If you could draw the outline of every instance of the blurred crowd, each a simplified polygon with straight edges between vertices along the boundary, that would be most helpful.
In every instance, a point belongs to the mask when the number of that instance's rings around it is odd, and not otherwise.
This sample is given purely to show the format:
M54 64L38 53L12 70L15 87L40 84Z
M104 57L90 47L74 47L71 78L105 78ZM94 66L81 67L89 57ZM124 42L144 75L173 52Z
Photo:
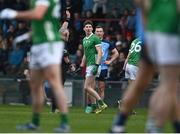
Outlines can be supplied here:
M82 38L84 37L83 27L83 23L87 18L93 21L94 26L100 25L104 27L105 31L105 39L109 40L111 43L115 44L118 50L120 55L118 59L109 67L109 80L120 80L123 76L123 70L122 70L125 59L128 53L129 47L131 42L134 38L135 24L135 10L133 6L130 9L126 8L117 7L116 3L118 0L111 0L113 1L104 0L61 0L62 4L62 17L67 6L70 8L71 15L71 19L69 27L70 35L69 42L68 40L67 46L70 56L71 62L78 68L83 55ZM21 35L30 31L30 22L26 21L12 20L11 21L7 20L0 20L0 74L4 75L12 76L16 76L20 74L24 69L28 68L29 54L30 48L32 44L31 40L26 40L20 43L16 44L16 47L13 47L13 42L15 38ZM26 10L29 6L29 0L0 0L0 10L1 10L7 7L19 10ZM109 2L111 2L111 8L108 7ZM124 0L127 4L129 2ZM63 16L61 20L63 22ZM113 2L114 1L114 5L112 5Z

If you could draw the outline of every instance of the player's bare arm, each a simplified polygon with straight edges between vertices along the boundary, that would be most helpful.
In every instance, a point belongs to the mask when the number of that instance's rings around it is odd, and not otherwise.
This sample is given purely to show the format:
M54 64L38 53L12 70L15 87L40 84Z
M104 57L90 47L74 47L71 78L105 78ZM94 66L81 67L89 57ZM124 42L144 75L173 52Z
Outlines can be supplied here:
M14 19L18 19L33 20L41 20L44 16L48 9L48 3L46 4L41 4L43 3L39 4L33 9L28 11L17 11L10 9L5 9L1 12L0 17L3 18Z
M68 41L69 37L69 32L68 27L70 19L71 16L69 11L67 9L66 11L66 19L63 23L60 29L61 34L64 41Z
M22 12L18 12L16 18L21 19L28 19L32 20L33 19L37 20L41 20L44 16L48 9L48 6L46 5L40 5L36 6L33 10Z
M142 5L141 6L143 13L142 11L142 16L144 25L146 25L147 19L146 21L147 17L146 19L147 15L147 14L149 10L151 5L151 1L149 0L142 0Z
M123 66L123 70L125 70L128 60L129 56L130 56L130 52L129 52L125 61Z
M86 58L84 54L81 62L80 67L84 67L86 63Z
M115 48L110 52L112 52L111 59L109 60L107 60L106 59L105 64L110 65L114 60L118 58L119 54L116 48Z
M96 64L98 64L99 65L101 61L102 55L102 50L100 46L101 45L96 45L97 55Z
M69 11L67 9L66 12L66 19L63 23L61 27L61 29L67 29L69 24L69 21L71 16Z
M180 0L177 0L177 7L180 15Z

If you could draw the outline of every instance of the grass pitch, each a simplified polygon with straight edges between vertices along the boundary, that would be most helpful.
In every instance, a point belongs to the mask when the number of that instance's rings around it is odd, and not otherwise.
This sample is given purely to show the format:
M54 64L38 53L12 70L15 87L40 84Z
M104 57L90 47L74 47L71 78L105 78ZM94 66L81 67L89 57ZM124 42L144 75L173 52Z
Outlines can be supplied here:
M72 132L81 133L107 133L112 123L112 120L115 115L117 111L117 108L109 108L105 111L104 111L100 114L85 114L83 108L76 107L72 107L71 109L70 107L70 113L69 118L72 129ZM29 122L31 119L31 107L29 106L24 106L0 105L0 133L4 133L8 132L13 133L18 132L15 128L17 124L21 124ZM144 132L145 122L146 122L147 110L145 109L136 109L137 114L135 115L130 116L130 118L127 123L127 132L132 133L130 132L137 133L142 133ZM44 106L43 111L41 115L41 131L39 131L45 133L52 132L53 132L53 129L58 126L60 117L59 114L54 114L50 113L50 107L45 107ZM165 128L165 132L173 132L171 127L168 123Z

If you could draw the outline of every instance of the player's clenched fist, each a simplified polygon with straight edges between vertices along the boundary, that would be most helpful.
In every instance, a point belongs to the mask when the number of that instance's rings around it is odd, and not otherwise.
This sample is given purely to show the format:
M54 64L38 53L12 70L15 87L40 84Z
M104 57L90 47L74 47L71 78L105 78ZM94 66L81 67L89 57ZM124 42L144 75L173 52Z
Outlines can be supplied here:
M16 11L12 9L7 8L7 9L2 10L0 13L0 18L3 19L14 19L17 15L17 11Z

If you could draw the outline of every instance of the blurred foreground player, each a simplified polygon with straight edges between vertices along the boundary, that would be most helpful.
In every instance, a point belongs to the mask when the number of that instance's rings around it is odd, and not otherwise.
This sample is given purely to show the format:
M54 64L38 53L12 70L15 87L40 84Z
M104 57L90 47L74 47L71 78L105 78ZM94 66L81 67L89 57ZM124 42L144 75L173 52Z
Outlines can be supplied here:
M61 77L61 71L60 66L63 53L64 44L59 34L59 27L60 7L60 3L56 0L31 0L31 10L27 11L20 12L10 9L4 9L0 14L0 19L21 19L32 20L32 31L33 45L31 49L31 58L29 68L30 66L30 78L30 83L32 98L32 109L33 113L31 122L24 125L17 126L17 130L38 130L40 123L40 112L41 112L44 100L44 96L42 90L43 81L48 80L51 85L59 108L61 112L61 121L58 128L53 131L58 132L69 132L70 128L67 115L68 113L67 98L63 89L62 81L60 75Z

